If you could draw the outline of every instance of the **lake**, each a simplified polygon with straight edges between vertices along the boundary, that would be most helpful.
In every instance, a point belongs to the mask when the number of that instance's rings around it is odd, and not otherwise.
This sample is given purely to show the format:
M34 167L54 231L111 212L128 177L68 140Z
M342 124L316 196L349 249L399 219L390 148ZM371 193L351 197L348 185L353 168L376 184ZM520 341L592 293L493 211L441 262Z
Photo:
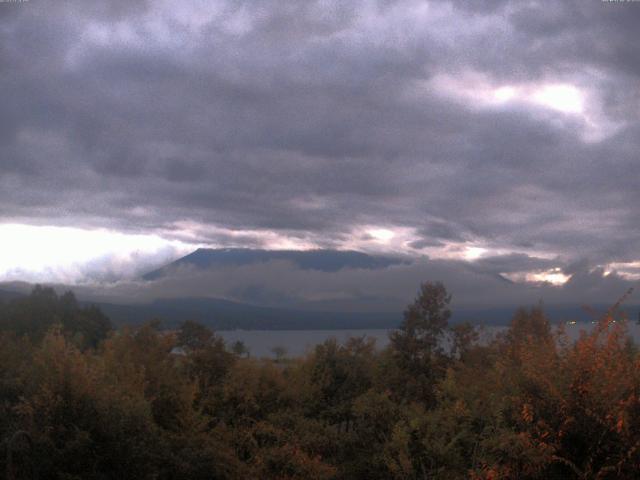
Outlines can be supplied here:
M388 343L388 329L365 329L363 330L245 330L217 331L216 333L224 338L228 345L240 340L246 345L252 357L274 357L272 350L275 347L283 347L286 351L288 356L300 356L311 350L318 344L322 343L326 340L333 337L342 343L351 337L360 337L364 336L375 338L377 347L384 348Z
M392 330L384 329L355 329L351 330L244 330L216 331L218 335L222 336L229 346L239 340L245 343L252 357L274 357L273 348L282 346L286 351L286 356L294 357L302 355L312 350L317 345L332 337L343 343L349 338L366 336L375 339L377 348L384 348L389 344L388 333ZM565 326L568 337L574 340L578 338L581 330L588 331L592 329L594 325L590 323L578 323L573 325L567 324ZM499 332L505 330L506 326L486 326L481 329L481 340L486 342ZM640 343L640 326L634 322L628 322L628 328L629 332L637 343Z

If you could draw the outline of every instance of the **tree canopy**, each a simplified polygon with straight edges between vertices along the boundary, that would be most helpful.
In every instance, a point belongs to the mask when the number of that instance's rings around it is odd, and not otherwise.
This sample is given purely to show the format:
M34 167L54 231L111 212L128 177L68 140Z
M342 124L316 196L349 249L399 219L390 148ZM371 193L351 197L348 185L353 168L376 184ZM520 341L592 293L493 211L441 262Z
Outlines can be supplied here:
M331 338L298 358L251 358L240 345L227 346L221 337L195 322L186 322L176 331L163 331L153 322L114 331L97 308L79 304L70 292L59 297L53 290L37 287L29 296L0 305L0 470L6 479L263 479L267 480L436 479L635 479L640 466L640 353L627 332L625 323L611 315L575 342L550 325L541 306L516 311L509 329L488 341L479 342L477 329L470 325L449 325L451 297L441 283L424 283L387 348L378 348L370 338L353 338L343 343Z

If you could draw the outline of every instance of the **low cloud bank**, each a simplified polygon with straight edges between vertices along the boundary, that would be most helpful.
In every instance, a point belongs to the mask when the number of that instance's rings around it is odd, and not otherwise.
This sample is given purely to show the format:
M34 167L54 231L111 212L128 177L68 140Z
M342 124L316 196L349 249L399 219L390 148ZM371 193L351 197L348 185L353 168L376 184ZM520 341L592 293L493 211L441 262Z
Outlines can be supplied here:
M95 286L87 284L72 287L80 297L94 301L120 303L144 303L159 299L194 297L220 298L245 303L274 307L329 311L401 311L414 297L421 281L442 281L453 295L453 309L479 309L510 308L536 304L541 301L548 306L613 304L634 283L613 272L607 274L603 268L592 268L587 265L575 266L568 281L560 286L547 283L513 282L490 270L480 271L476 263L450 260L435 260L423 258L408 264L396 265L377 270L347 269L335 272L304 270L288 261L273 261L250 265L234 266L205 270L188 267L177 268L172 275L153 281L129 280ZM628 303L637 303L632 295Z

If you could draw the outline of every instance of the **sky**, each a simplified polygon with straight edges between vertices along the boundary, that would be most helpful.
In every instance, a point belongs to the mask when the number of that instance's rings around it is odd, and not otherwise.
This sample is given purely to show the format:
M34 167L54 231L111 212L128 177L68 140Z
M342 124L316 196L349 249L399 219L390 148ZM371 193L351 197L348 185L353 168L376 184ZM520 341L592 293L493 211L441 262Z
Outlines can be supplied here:
M313 1L125 1L63 0L52 3L31 0L0 3L0 279L81 284L129 279L202 246L303 249L320 248L392 253L416 259L422 265L419 276L469 279L469 292L483 292L482 283L497 275L523 286L578 285L579 278L618 288L640 278L640 160L640 80L640 2L572 1Z

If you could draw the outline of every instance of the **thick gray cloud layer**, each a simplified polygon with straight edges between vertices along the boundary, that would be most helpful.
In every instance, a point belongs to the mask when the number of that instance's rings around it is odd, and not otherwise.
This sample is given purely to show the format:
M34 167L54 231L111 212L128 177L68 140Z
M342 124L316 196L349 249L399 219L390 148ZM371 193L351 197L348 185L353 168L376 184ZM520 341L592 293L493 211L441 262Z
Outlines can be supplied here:
M615 274L603 275L603 271L584 268L575 269L570 280L560 287L545 283L535 284L510 282L498 275L481 271L464 261L420 259L411 264L401 264L373 271L364 269L344 269L334 272L302 269L290 262L282 260L239 266L224 266L213 269L197 269L187 266L179 269L172 274L154 281L122 281L96 287L92 285L75 285L74 290L81 298L96 301L122 303L145 303L155 299L204 297L219 298L245 303L302 310L391 312L399 314L414 298L420 283L426 280L442 280L453 295L453 311L493 309L498 308L514 309L519 306L537 305L542 300L546 306L599 306L613 303L633 284ZM3 288L30 290L28 285L9 285ZM633 296L627 303L638 304ZM60 291L67 290L67 286L59 286Z
M185 238L184 224L199 226L195 242L255 246L255 238L231 235L232 231L275 232L331 248L349 240L358 224L414 231L409 249L458 243L475 242L508 254L476 264L476 268L499 273L531 268L549 268L586 260L592 265L637 261L639 247L640 47L637 38L640 4L577 0L560 2L473 2L363 1L343 2L321 1L117 2L63 1L48 4L35 0L0 5L0 221L110 228ZM570 113L523 100L487 106L478 95L483 85L490 90L512 85L535 92L546 85L569 85L582 95L583 110ZM553 263L527 257L526 253L556 259Z

